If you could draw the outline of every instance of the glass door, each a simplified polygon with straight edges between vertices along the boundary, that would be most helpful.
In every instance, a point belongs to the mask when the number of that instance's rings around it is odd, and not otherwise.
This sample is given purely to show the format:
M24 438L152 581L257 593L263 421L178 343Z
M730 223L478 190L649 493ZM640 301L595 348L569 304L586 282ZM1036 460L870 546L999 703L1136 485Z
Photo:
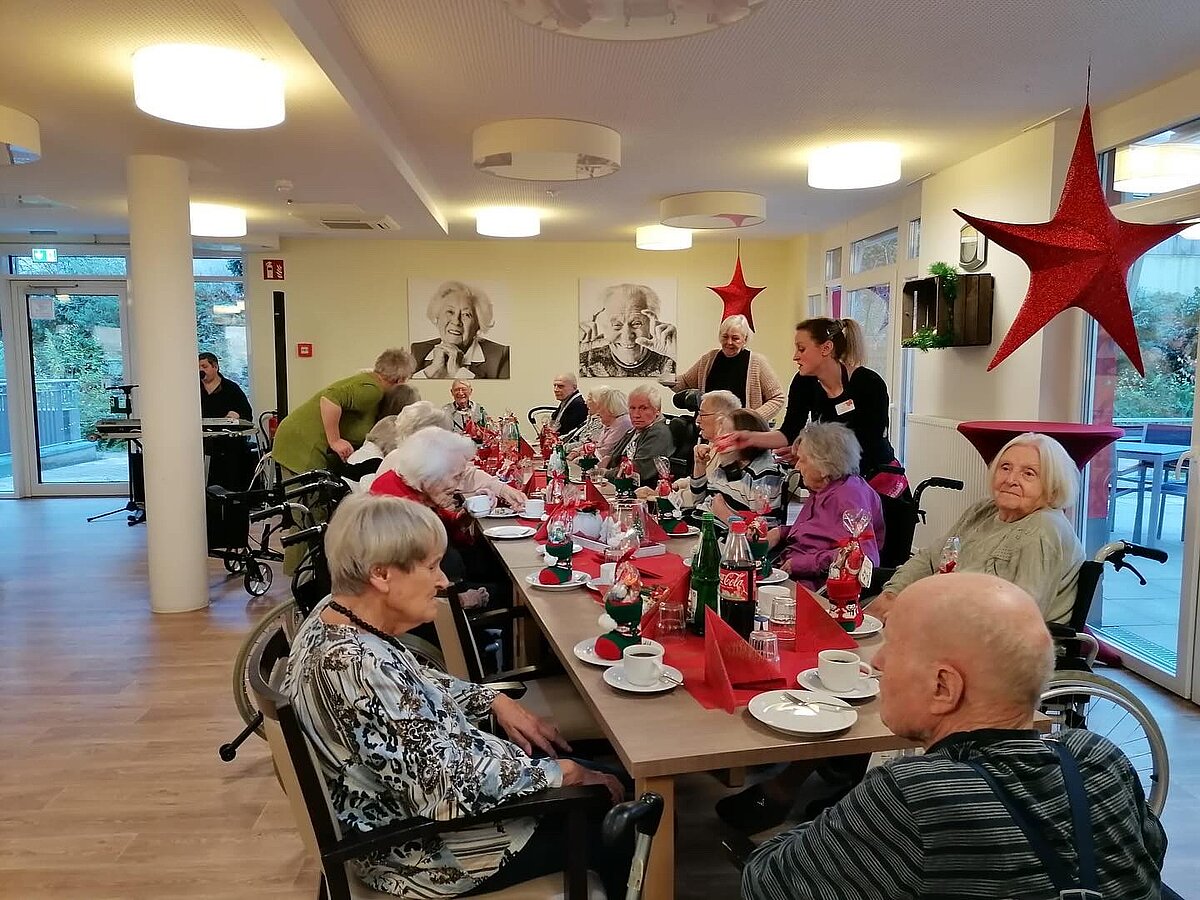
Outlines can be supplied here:
M64 287L26 283L13 285L13 319L21 331L18 340L8 340L8 354L17 355L16 346L22 346L15 382L7 384L7 397L14 407L8 421L17 423L11 434L12 477L17 495L33 496L125 493L129 476L127 450L124 442L103 440L96 432L96 420L113 416L113 401L124 396L113 388L128 382L128 344L125 321L125 285L111 282L92 282Z
M1200 241L1177 236L1148 251L1130 270L1129 291L1146 374L1141 378L1109 336L1092 323L1093 370L1090 409L1092 422L1116 424L1126 435L1092 463L1088 484L1085 547L1089 555L1108 541L1123 540L1162 549L1169 555L1166 564L1138 560L1136 564L1148 581L1143 587L1132 573L1106 573L1100 594L1091 608L1089 623L1100 638L1117 649L1130 667L1183 696L1194 695L1191 676L1197 593L1197 555L1200 536L1200 491L1190 473L1200 464L1200 436L1194 399L1200 310Z

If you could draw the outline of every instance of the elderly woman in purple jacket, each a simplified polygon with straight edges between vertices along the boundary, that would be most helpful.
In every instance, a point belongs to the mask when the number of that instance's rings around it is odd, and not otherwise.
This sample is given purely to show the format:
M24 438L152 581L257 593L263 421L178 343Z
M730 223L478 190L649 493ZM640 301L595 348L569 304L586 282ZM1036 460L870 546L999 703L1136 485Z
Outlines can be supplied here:
M840 423L812 423L802 430L793 447L796 468L800 471L809 495L792 525L772 530L767 536L771 547L782 545L778 566L791 574L792 579L815 591L822 586L840 543L849 537L849 531L843 523L843 513L864 509L870 516L871 530L860 537L860 547L876 566L879 562L879 549L884 537L884 524L879 496L858 473L862 449L852 431Z

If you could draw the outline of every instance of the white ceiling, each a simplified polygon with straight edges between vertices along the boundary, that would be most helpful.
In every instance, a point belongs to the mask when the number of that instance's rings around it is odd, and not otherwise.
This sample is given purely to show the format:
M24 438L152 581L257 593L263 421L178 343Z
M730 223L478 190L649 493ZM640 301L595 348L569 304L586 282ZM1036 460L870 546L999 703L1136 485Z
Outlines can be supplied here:
M1200 66L1200 0L909 0L771 0L762 11L733 27L677 40L621 43L588 41L530 28L494 0L4 0L0 5L0 103L37 117L42 126L43 160L31 166L0 168L0 196L38 193L75 208L31 211L0 202L0 234L47 228L79 233L124 234L124 158L131 152L167 153L190 161L195 199L246 204L256 235L312 233L310 226L287 214L286 195L301 203L349 203L396 220L404 237L432 237L474 238L472 210L493 203L535 204L546 212L542 239L629 239L635 226L657 220L658 199L670 193L712 189L756 191L768 197L768 222L744 232L750 238L816 230L884 203L911 181L1015 135L1021 128L1082 101L1087 61L1093 61L1092 100L1101 107ZM288 80L288 120L262 132L216 132L159 122L133 108L128 59L139 46L162 41L205 41L250 50L284 65ZM597 181L548 185L508 181L477 173L470 164L470 133L483 122L526 116L578 118L608 125L623 133L623 168ZM822 192L806 188L803 157L817 143L853 139L892 139L906 149L901 185L856 192ZM289 196L274 190L277 178L295 183Z

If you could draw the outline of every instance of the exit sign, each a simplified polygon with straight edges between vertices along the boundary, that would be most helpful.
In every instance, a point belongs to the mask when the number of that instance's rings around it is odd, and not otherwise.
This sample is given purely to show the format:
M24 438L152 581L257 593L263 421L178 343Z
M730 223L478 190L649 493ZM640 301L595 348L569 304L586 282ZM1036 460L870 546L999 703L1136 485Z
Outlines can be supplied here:
M31 255L32 261L38 263L56 263L58 260L58 253L56 249L52 248L31 248Z

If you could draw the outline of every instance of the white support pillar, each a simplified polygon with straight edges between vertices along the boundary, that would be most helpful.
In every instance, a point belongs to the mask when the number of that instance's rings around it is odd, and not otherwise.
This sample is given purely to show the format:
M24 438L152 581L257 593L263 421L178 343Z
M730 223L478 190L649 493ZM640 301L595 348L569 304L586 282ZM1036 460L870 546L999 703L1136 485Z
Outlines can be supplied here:
M152 611L167 613L199 609L208 605L208 576L206 554L203 450L200 423L195 306L189 214L188 165L179 159L136 154L127 159L127 185L130 238L130 306L132 313L134 357L138 381L135 414L143 421L149 577Z

